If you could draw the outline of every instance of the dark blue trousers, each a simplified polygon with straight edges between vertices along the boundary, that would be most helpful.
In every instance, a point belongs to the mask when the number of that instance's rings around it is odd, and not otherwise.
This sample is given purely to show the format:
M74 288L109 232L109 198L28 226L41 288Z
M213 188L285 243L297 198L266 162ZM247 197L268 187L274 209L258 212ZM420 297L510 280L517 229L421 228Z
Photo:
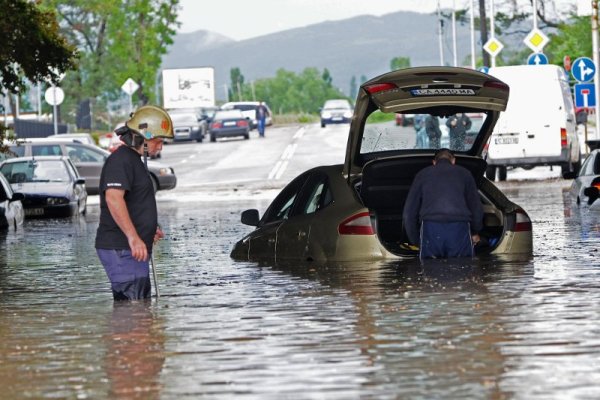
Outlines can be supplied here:
M421 227L421 234L420 257L421 260L429 258L446 258L473 257L473 247L470 230L470 224L467 222L443 222L423 221Z
M149 261L138 261L133 258L130 250L97 249L97 253L100 260L110 281L114 300L135 300L149 298L151 297L151 283L149 275Z

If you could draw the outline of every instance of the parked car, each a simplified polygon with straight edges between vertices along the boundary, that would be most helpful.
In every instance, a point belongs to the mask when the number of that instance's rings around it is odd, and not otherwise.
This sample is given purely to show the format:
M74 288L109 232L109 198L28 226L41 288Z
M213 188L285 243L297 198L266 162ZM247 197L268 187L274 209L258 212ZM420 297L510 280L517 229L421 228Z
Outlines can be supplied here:
M69 157L82 177L86 179L86 189L89 194L98 194L100 176L103 165L110 152L95 146L85 144L71 141L46 139L33 141L26 140L17 142L9 146L10 152L8 156L18 157L29 156L54 155L63 155ZM148 160L148 169L155 185L155 191L172 189L176 187L177 181L173 168L156 161Z
M201 117L198 110L194 109L173 109L168 111L173 123L174 141L183 141L194 140L197 142L202 142L208 130L207 121Z
M474 141L455 153L457 163L468 169L476 180L484 212L484 227L480 234L482 241L476 248L476 254L512 255L532 252L532 225L527 213L519 206L511 201L484 175L486 164L481 155L501 111L505 110L510 89L500 80L475 70L452 67L418 67L390 72L366 82L360 87L354 117L351 123L345 164L316 167L300 175L285 187L269 206L261 218L256 208L242 212L242 223L257 228L234 245L231 255L234 259L252 260L346 261L418 256L418 250L408 245L402 218L404 204L415 175L431 163L437 148L414 149L414 131L395 126L393 113L425 113L445 117L460 112L477 112L486 116Z
M569 192L572 202L578 206L590 208L591 209L600 210L600 184L600 140L588 140L587 143L591 150L590 154L585 158L577 175L571 184Z
M85 179L81 177L68 157L62 156L39 156L35 157L22 157L5 160L0 165L0 171L7 179L13 190L24 195L23 204L25 217L69 217L86 213L87 195L85 184Z
M46 138L49 139L62 139L75 140L80 142L83 143L91 145L96 145L96 143L92 136L88 133L64 133L66 134L61 134L51 135Z
M24 219L24 211L22 203L24 196L22 193L15 193L12 189L11 185L2 173L0 173L0 230L14 229L15 231L20 226L22 226Z
M239 109L230 109L226 110L217 111L213 117L209 129L210 141L215 142L218 138L242 136L245 139L249 139L250 123Z
M351 105L349 101L345 99L332 99L326 101L323 106L320 110L320 117L321 127L324 128L327 124L348 123L350 122L353 115L353 110Z
M256 110L259 104L259 101L241 101L239 102L229 102L222 105L221 108L223 110L227 110L236 109L241 111L245 118L250 121L250 129L255 129L258 125L256 118ZM265 122L267 126L272 126L272 114L271 110L266 102L263 102L265 107L267 108L267 114Z

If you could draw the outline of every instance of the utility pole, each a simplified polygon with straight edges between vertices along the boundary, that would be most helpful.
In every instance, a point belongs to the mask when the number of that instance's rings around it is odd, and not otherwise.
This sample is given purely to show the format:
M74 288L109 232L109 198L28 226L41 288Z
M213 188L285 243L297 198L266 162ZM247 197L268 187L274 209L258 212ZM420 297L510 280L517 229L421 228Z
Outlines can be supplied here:
M437 4L438 28L438 36L440 60L440 65L443 66L445 65L444 59L443 42L443 21L441 17L440 1L438 0Z
M486 13L485 0L479 0L480 29L481 41L482 46L488 42L488 37L487 20ZM490 65L490 56L487 51L483 51L483 65L489 67Z
M599 64L598 34L598 0L592 0L592 18L591 22L592 28L592 39L593 61L597 69ZM599 102L600 96L599 90L600 86L600 78L597 70L596 72L594 76L595 96L595 100L596 104L595 109L595 124L596 122L595 133L596 139L600 139L600 106Z
M454 66L457 67L458 65L457 47L456 36L456 22L455 1L453 0L452 17L452 28L453 50L453 58Z
M490 0L490 8L491 6L490 13L490 33L491 39L495 39L495 29L494 18L495 20L494 13L495 15L494 6L494 0ZM496 65L495 57L493 54L491 57L491 67L495 67Z
M471 67L472 69L476 69L476 64L475 43L475 35L474 20L475 20L474 13L474 0L470 0L470 22L471 44Z

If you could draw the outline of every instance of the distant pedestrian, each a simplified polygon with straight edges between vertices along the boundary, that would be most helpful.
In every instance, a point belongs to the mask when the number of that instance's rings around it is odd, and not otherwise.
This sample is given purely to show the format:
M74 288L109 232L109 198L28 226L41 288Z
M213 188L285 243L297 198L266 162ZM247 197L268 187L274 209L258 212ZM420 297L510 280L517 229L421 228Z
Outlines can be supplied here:
M420 259L439 258L472 257L474 252L473 246L480 240L478 233L483 227L483 209L476 183L472 175L466 168L455 165L455 157L449 149L440 149L436 153L432 166L426 167L417 173L409 191L403 212L403 220L405 229L411 243L419 245Z
M439 125L439 120L437 116L432 115L428 115L425 120L425 130L427 135L429 139L430 148L437 149L441 147L441 131Z
M457 113L446 120L446 125L449 129L450 149L456 151L460 151L464 150L466 138L467 131L471 128L472 124L471 119L464 113Z
M424 149L429 147L429 140L426 133L425 127L425 123L426 115L424 114L415 114L414 119L414 125L416 136L416 140L415 149Z
M259 104L256 109L256 113L257 127L259 135L259 137L265 137L265 133L266 119L269 114L269 112L264 102L260 101Z

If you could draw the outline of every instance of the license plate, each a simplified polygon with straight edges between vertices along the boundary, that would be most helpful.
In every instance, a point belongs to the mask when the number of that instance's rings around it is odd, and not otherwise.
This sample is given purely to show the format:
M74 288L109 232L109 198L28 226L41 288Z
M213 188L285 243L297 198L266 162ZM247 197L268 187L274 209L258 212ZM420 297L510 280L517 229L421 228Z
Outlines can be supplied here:
M227 121L229 122L224 122L224 126L235 126L236 124L236 122L232 121Z
M32 216L43 215L44 213L44 209L42 208L32 208L30 209L25 209L24 212L25 215Z
M341 121L342 119L342 117L334 117L333 116L332 121Z
M498 137L500 138L495 138L495 144L518 144L518 137Z

